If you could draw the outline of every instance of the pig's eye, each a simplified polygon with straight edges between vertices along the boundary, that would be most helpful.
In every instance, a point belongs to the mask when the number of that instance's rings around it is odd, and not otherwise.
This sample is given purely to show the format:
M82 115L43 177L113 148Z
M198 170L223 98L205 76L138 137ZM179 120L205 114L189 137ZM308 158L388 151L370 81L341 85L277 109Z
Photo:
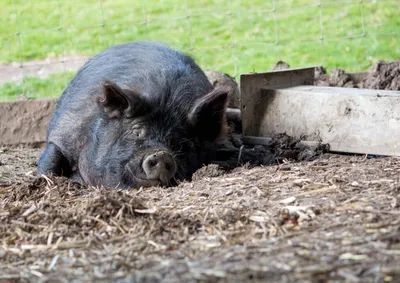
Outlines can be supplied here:
M146 134L146 130L142 127L135 127L131 130L131 134L133 138L143 138Z
M181 152L192 152L194 149L194 145L192 141L186 138L175 138L170 141L170 146L174 151Z

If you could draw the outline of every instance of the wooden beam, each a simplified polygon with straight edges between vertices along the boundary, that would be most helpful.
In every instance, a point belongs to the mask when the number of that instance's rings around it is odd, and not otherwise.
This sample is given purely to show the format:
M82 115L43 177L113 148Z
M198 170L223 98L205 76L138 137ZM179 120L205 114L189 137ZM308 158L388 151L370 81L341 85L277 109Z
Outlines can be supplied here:
M291 69L280 71L276 71L257 73L242 74L240 79L242 126L244 135L249 136L257 136L257 131L260 126L259 122L262 120L258 119L263 116L266 110L265 108L267 105L263 102L264 96L262 93L262 88L281 88L299 85L312 85L314 81L315 66L310 68Z
M260 137L270 137L279 133L284 133L296 137L307 135L310 141L320 140L324 143L329 143L331 151L355 153L400 156L400 91L393 91L317 86L303 85L276 89L261 87L258 107L262 108L263 112L252 117L255 127L247 130L244 135Z

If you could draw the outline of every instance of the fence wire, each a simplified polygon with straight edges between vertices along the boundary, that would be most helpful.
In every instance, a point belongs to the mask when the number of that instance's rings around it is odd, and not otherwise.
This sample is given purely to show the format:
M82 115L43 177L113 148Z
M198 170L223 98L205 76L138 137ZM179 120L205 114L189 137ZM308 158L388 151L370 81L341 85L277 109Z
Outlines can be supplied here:
M354 71L364 70L379 60L395 60L400 56L399 37L400 33L399 24L400 1L396 0L260 0L256 1L236 0L221 1L215 0L164 0L160 1L146 0L137 1L125 0L2 0L6 2L0 6L2 20L0 27L1 52L0 59L0 101L9 100L58 96L77 70L87 58L112 45L135 40L154 40L164 42L193 56L203 69L213 69L228 73L237 78L241 73L270 70L277 61L282 60L294 67L321 65L329 69L334 67Z

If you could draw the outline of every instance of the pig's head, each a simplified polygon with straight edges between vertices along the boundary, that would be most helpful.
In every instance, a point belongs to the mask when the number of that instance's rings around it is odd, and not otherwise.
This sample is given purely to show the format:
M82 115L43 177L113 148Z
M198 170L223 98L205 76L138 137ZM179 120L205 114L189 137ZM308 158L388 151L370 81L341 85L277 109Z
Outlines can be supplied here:
M188 88L178 89L166 95L144 95L134 89L123 89L112 82L107 81L102 84L102 95L96 98L101 114L101 118L95 121L91 130L91 136L86 153L80 160L80 172L86 183L122 188L129 188L143 186L167 186L173 184L178 180L190 178L192 173L208 161L209 154L218 141L223 138L227 130L225 113L227 102L228 89L216 88L196 99L189 95L185 95L185 91L193 91Z

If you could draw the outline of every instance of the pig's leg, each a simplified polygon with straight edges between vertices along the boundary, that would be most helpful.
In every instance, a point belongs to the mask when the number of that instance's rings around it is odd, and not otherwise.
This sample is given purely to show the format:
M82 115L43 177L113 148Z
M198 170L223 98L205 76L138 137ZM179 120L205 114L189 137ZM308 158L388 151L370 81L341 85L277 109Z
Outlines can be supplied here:
M45 174L52 174L58 176L63 176L70 177L72 173L72 169L68 161L57 146L52 143L48 143L45 150L42 154L38 163L38 175Z
M81 184L85 184L85 181L84 183L83 179L78 171L76 171L72 174L71 179L72 180Z

